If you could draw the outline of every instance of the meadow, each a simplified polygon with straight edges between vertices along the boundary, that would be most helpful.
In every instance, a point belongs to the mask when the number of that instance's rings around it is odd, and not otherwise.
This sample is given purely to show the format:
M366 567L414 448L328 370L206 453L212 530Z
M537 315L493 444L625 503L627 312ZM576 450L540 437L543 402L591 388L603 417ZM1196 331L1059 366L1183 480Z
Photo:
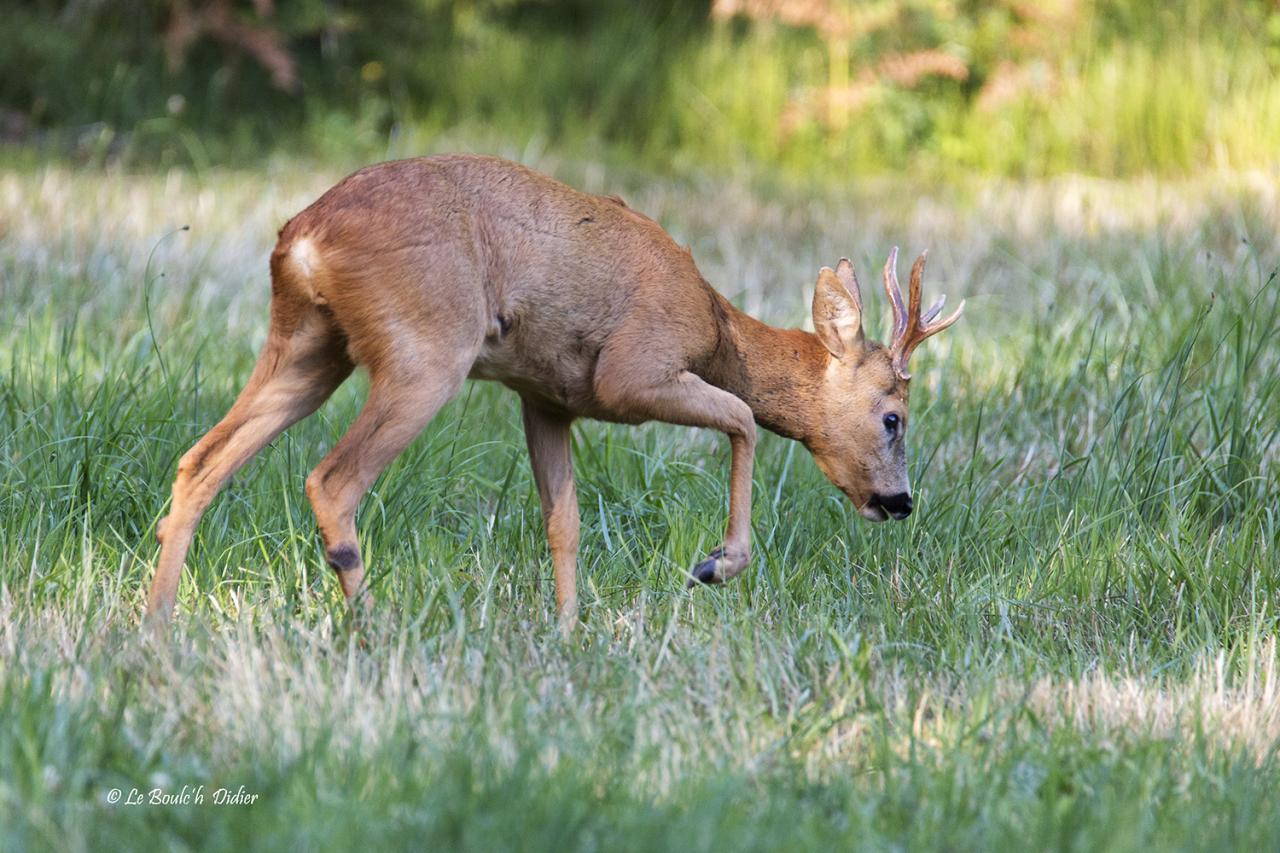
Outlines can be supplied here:
M520 148L500 151L593 192L618 192L690 247L706 278L742 307L778 325L803 325L817 267L852 257L874 317L888 314L876 273L890 247L931 248L928 292L969 299L965 318L916 354L908 441L918 510L904 523L867 525L796 444L762 433L755 476L753 565L729 586L685 591L686 570L720 539L727 501L728 442L713 434L662 425L627 428L580 421L573 441L583 521L580 627L565 641L554 626L551 571L513 393L471 382L374 486L358 520L376 600L376 628L361 641L353 632L303 494L303 479L356 415L364 391L360 376L246 467L206 514L190 556L170 641L150 642L137 630L176 459L229 408L265 335L268 254L278 227L344 173L339 166L272 159L253 169L99 170L36 162L0 171L0 810L0 849L319 849L728 850L865 847L871 849L1273 849L1280 838L1280 483L1280 282L1280 188L1271 174L1231 173L1175 180L976 179L932 186L886 177L803 189L736 178L670 177ZM204 785L203 804L127 805L129 794ZM243 787L254 803L217 805L212 792Z

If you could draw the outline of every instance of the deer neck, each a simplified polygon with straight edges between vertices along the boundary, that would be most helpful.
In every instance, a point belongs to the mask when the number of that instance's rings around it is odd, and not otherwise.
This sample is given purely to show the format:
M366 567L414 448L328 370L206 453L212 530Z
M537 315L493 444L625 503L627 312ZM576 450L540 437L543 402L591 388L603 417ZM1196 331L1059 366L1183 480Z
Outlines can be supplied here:
M780 329L764 323L737 309L721 297L722 308L720 342L704 376L707 381L732 393L750 405L757 423L775 433L795 440L806 441L814 434L820 415L820 390L829 355L815 334L798 329Z

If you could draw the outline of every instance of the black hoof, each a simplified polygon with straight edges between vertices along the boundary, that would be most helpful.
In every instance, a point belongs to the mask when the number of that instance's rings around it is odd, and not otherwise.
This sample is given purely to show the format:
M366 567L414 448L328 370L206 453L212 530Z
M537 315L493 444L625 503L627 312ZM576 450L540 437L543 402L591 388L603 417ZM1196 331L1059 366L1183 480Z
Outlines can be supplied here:
M686 588L692 588L698 584L709 585L721 583L716 574L716 567L719 560L724 554L723 548L718 548L711 552L707 559L697 564L691 572L691 577L687 583Z
M358 549L352 544L342 544L329 549L326 555L328 563L333 570L339 573L351 571L361 567L361 559Z

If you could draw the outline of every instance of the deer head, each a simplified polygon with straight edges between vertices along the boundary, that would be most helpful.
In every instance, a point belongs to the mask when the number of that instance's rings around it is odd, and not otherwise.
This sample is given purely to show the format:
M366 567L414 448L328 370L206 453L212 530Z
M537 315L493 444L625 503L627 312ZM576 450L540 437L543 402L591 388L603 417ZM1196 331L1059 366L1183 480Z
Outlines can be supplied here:
M954 324L962 312L963 303L949 316L938 320L945 296L921 313L921 281L927 253L922 253L912 267L908 300L905 304L896 276L897 247L893 248L884 268L884 286L893 310L892 338L888 346L865 339L862 327L863 307L859 285L850 261L842 258L834 270L825 266L819 271L813 306L815 332L830 354L822 381L820 428L806 443L823 473L854 502L863 517L873 521L906 518L912 508L904 442L908 422L909 358L920 342Z

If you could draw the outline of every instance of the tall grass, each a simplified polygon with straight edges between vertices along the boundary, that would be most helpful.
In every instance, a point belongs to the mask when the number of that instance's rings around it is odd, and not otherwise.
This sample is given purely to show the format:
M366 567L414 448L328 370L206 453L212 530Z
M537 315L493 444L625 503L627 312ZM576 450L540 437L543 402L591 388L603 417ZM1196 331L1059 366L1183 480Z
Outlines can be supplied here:
M764 435L756 459L753 566L724 589L684 591L685 570L721 537L728 452L719 437L667 426L576 425L574 454L583 514L582 628L566 643L553 628L550 566L512 394L470 384L378 482L358 517L380 624L364 645L354 641L303 495L303 478L356 414L363 391L359 378L248 465L206 515L191 552L172 649L141 641L135 629L176 458L224 412L248 374L265 329L266 255L276 226L339 176L298 171L139 175L38 170L0 177L0 302L0 670L0 848L444 846L477 849L775 849L785 846L1139 848L1271 847L1278 834L1277 477L1280 198L1266 181L1110 184L1077 180L931 190L892 182L810 196L561 166L549 156L535 162L595 191L619 191L691 246L705 275L739 303L778 324L802 323L815 268L845 253L869 271L893 243L933 248L929 288L971 300L963 322L920 350L909 440L919 511L901 525L865 525L796 444ZM185 784L259 793L253 806L126 807L106 801L111 789L177 791Z

